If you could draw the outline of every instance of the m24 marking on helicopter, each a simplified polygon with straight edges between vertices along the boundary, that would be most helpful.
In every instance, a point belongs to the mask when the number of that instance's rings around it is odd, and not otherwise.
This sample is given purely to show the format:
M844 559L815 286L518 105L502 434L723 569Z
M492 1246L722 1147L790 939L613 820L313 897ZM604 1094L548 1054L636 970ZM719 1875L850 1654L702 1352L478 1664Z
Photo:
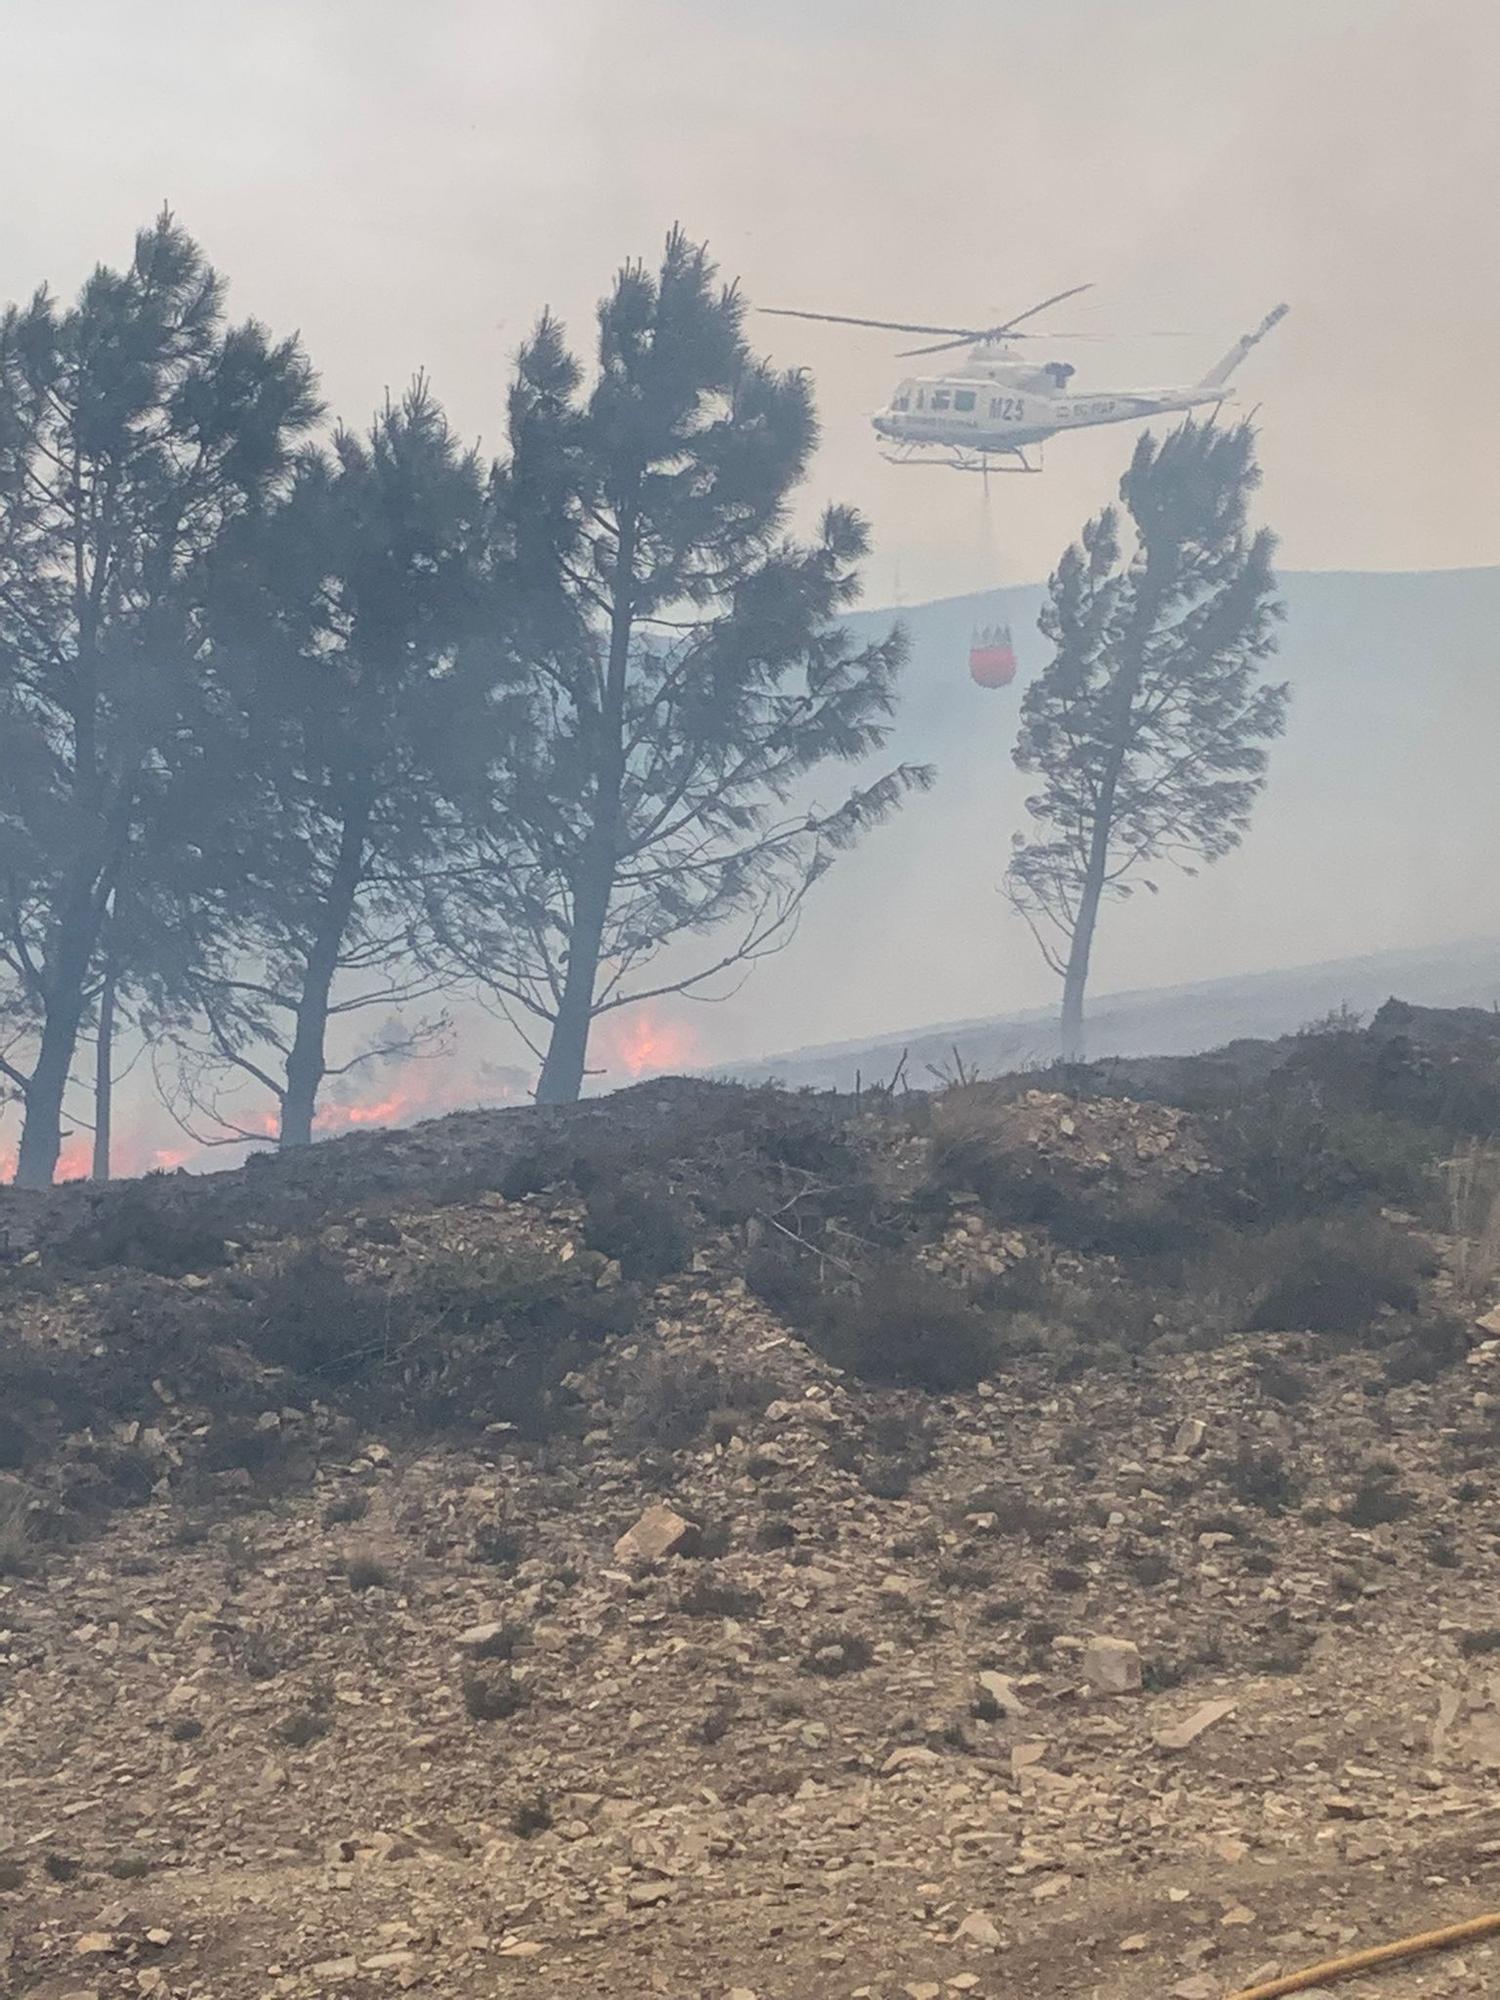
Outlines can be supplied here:
M1133 389L1079 394L1068 387L1075 367L1059 359L1035 365L1018 354L1013 343L1029 339L1075 340L1100 337L1086 334L1044 335L1021 324L1089 286L1077 286L1055 295L1000 324L982 328L945 327L780 308L764 308L774 315L942 337L933 344L904 352L915 357L968 346L968 356L953 372L905 377L885 405L870 418L874 430L891 448L882 454L897 464L945 464L958 470L1040 472L1025 450L1062 431L1132 421L1223 403L1234 395L1228 380L1247 354L1285 317L1289 307L1279 304L1254 331L1244 336L1196 383L1179 387Z

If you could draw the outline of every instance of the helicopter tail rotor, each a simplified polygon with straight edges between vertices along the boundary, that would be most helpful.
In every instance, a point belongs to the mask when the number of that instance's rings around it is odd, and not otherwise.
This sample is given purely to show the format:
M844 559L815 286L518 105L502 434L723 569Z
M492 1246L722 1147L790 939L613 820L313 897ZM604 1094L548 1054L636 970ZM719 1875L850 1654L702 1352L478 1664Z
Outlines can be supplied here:
M1289 307L1285 302L1272 310L1252 333L1242 337L1235 345L1196 385L1201 390L1217 389L1226 384L1231 376L1251 350L1272 331L1288 313Z

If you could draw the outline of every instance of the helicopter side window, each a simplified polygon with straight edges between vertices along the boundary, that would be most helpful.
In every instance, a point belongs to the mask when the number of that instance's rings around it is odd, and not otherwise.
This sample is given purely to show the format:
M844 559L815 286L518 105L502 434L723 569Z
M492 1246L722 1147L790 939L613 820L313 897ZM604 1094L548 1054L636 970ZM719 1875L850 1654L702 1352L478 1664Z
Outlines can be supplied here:
M906 412L909 408L909 396L902 394L895 397L892 403L893 410L897 412Z
M967 390L956 391L953 398L953 405L956 411L973 411L976 403L976 392Z
M933 410L947 410L950 406L950 392L944 389L934 391L931 400L931 406Z

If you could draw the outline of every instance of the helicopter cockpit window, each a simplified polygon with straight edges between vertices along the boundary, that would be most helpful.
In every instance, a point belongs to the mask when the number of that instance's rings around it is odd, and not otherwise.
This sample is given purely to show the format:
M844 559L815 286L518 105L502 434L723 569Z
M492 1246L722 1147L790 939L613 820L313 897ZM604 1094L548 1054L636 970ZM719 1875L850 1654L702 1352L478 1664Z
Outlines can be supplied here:
M967 390L961 390L954 393L953 406L956 411L973 411L976 403L976 392Z
M945 389L933 391L931 399L931 407L935 410L947 410L950 406L950 392Z
M907 394L898 394L893 398L892 405L893 411L900 412L908 411L910 398Z

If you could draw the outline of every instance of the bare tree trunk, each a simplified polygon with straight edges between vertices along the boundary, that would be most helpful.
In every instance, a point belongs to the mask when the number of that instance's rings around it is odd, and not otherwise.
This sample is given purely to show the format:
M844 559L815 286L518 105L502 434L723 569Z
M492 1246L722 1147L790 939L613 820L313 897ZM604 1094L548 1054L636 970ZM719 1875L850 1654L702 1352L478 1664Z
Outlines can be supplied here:
M1114 702L1115 739L1108 756L1090 830L1090 845L1065 967L1060 1027L1060 1054L1064 1062L1086 1061L1085 1000L1093 943L1107 874L1119 783L1132 737L1132 716L1144 666L1143 652L1144 636L1151 626L1155 606L1158 588L1153 567L1148 563L1132 631L1127 640L1127 663L1119 673Z
M577 1102L584 1078L599 962L618 861L619 827L625 763L624 738L625 696L634 613L630 592L633 583L636 527L633 514L622 510L611 616L609 649L599 721L601 747L594 815L576 888L562 996L538 1082L535 1101L541 1105Z
M613 869L607 852L585 862L586 872L576 899L562 999L552 1029L534 1100L539 1104L576 1103L584 1080L600 952L612 884Z
M94 1090L95 1125L91 1177L95 1182L107 1182L111 1176L112 1118L112 1053L115 1028L117 959L112 938L105 965L100 995L97 1031Z
M310 1145L318 1093L326 1071L326 1035L332 984L362 878L369 809L365 802L346 813L329 889L307 959L296 1012L293 1042L287 1057L278 1144L284 1149Z
M57 926L55 955L48 969L44 1018L36 1062L24 1091L24 1116L15 1180L17 1187L39 1189L51 1187L61 1149L61 1127L64 1102L84 1015L88 975L97 944L102 905L93 874L80 869Z
M1097 868L1092 857L1073 929L1065 972L1060 1027L1060 1054L1064 1062L1079 1063L1087 1060L1084 1008L1092 946L1102 892L1104 852L1100 852Z
M63 1105L81 1024L82 1005L81 994L76 1005L49 1007L35 1066L25 1090L25 1112L14 1183L21 1188L42 1189L52 1186L61 1149Z

